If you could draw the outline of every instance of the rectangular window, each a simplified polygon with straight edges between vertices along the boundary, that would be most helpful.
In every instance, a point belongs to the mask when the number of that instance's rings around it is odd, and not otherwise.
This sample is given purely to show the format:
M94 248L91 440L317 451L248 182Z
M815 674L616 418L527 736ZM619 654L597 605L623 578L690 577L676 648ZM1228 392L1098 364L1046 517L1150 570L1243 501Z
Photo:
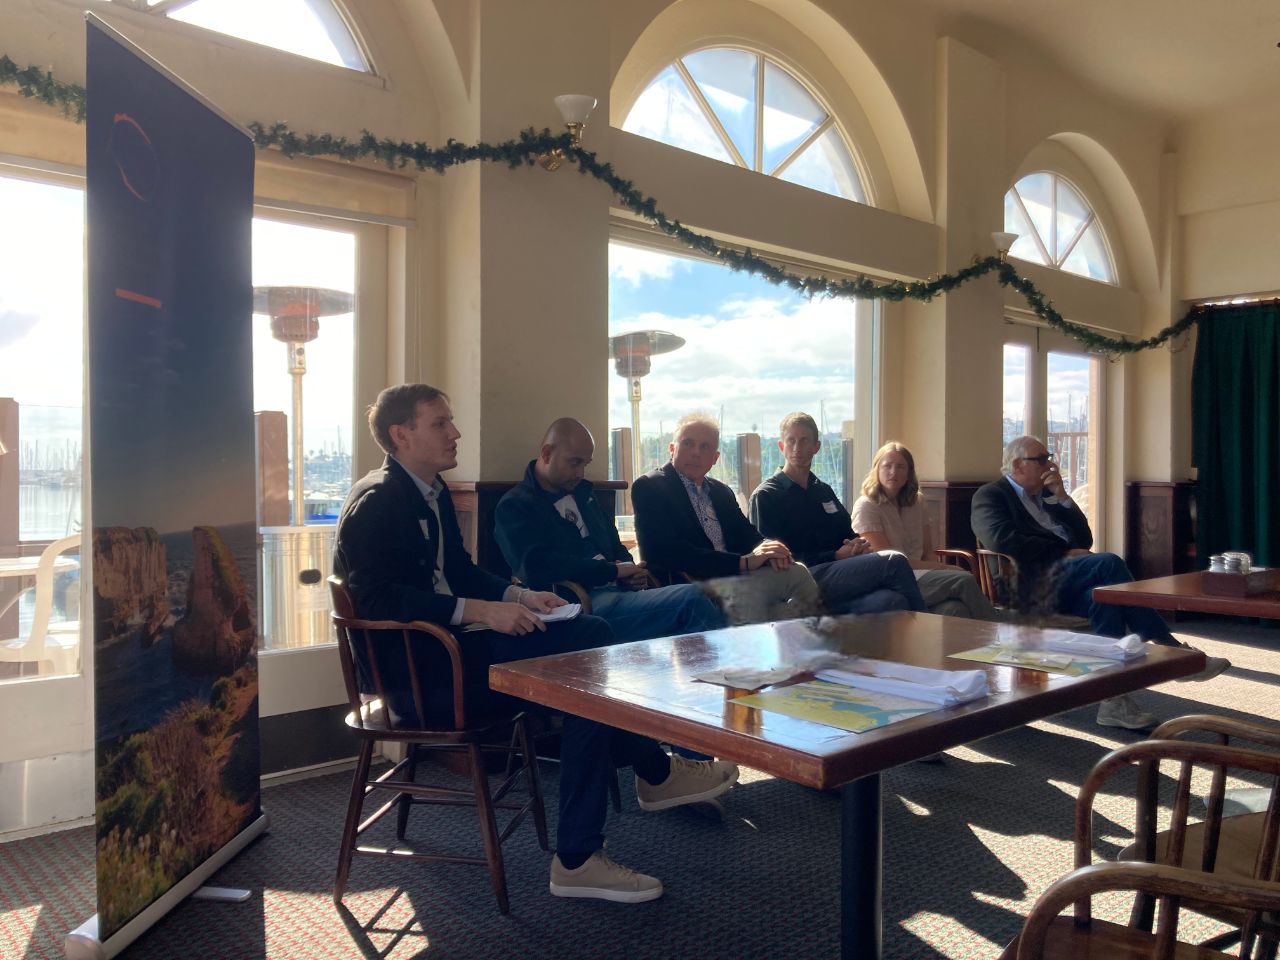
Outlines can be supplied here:
M806 300L787 290L715 264L616 243L610 245L609 336L652 330L671 334L684 341L669 352L650 357L651 371L640 379L641 474L667 463L676 418L699 409L715 417L721 426L721 458L711 475L735 488L744 507L756 484L782 467L778 424L787 413L803 410L818 422L823 445L812 465L813 472L839 492L845 491L845 446L855 441L857 303L848 299ZM611 442L633 423L629 380L611 367L609 382L609 419ZM739 468L739 436L755 434L759 439L760 464ZM624 458L611 454L611 479L632 479L618 474ZM755 441L744 438L742 449L751 450Z
M307 523L333 523L352 482L353 416L355 336L354 313L320 317L318 337L305 345L306 372L303 376L304 491ZM270 286L323 288L350 294L355 290L356 235L352 232L257 218L253 222L253 282L256 288ZM288 367L286 344L273 339L270 316L254 314L254 411L283 411L292 437L292 379ZM290 493L292 497L294 464L290 447Z
M1100 363L1096 358L1051 351L1047 357L1047 443L1059 466L1066 490L1090 519L1091 525L1095 521L1096 505L1093 491L1098 488Z
M0 218L9 236L23 240L10 246L0 263L0 434L6 453L0 456L0 679L74 673L79 635L79 572L83 467L83 356L84 192L79 188L0 176ZM36 601L36 570L44 554L53 569L51 605L46 615ZM49 646L60 649L51 657Z
M1028 410L1028 383L1029 365L1028 361L1029 347L1017 344L1005 344L1003 354L1003 434L1002 445L1007 445L1012 439L1027 434Z

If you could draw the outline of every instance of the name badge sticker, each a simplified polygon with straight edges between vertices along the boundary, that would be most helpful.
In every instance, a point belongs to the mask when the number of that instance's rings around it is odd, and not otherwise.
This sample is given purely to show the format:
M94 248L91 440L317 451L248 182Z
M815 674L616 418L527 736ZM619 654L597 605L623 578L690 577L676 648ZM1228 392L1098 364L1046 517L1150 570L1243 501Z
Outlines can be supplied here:
M707 517L714 520L717 519L717 515L713 507L708 504L705 508L705 512Z
M833 501L827 501L822 505L827 514L836 514L838 511L837 504Z

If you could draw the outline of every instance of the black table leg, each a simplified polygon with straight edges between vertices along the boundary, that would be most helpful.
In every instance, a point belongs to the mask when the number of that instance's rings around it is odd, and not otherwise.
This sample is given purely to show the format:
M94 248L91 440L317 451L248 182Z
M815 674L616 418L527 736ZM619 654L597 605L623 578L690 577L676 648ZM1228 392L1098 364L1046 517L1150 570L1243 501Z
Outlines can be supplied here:
M882 804L881 777L876 773L843 785L841 789L842 815L841 858L841 960L882 960Z

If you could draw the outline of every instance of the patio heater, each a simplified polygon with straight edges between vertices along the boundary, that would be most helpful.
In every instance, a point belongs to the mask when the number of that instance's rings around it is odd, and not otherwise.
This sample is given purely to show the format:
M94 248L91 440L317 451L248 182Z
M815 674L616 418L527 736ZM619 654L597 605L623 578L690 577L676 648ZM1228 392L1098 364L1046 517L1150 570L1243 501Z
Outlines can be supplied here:
M303 526L305 521L303 428L303 377L306 371L305 345L319 336L319 317L351 313L353 309L353 295L345 292L313 287L264 286L254 288L254 313L270 315L272 336L287 346L287 369L293 380L292 399L292 435L293 487L292 522L294 526Z
M350 293L315 287L269 286L254 288L253 313L269 315L273 337L287 346L287 370L292 379L291 457L293 465L293 494L290 526L260 526L262 548L259 597L259 624L265 649L306 646L335 641L326 580L331 571L335 527L322 525L307 526L304 491L305 471L303 433L303 377L306 371L305 345L319 336L320 318L352 313L354 297Z
M641 378L651 373L651 356L673 352L685 345L686 341L682 338L664 331L647 330L622 334L609 338L610 358L614 361L616 374L628 380L632 417L632 483L641 473L640 436L640 424Z

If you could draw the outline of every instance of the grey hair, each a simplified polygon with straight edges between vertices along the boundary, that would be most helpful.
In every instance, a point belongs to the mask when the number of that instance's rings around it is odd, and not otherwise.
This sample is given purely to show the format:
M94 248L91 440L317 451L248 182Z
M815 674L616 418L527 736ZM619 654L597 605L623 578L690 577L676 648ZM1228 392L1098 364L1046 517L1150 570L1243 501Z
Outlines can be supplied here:
M703 411L694 411L681 416L676 422L673 434L673 439L678 436L683 428L692 425L707 426L715 432L717 445L719 444L720 434L719 422L711 415Z
M1013 471L1012 460L1025 458L1029 451L1030 444L1037 443L1043 445L1043 441L1039 438L1031 435L1025 435L1013 438L1004 449L1002 467L1002 473L1006 476L1011 476Z

